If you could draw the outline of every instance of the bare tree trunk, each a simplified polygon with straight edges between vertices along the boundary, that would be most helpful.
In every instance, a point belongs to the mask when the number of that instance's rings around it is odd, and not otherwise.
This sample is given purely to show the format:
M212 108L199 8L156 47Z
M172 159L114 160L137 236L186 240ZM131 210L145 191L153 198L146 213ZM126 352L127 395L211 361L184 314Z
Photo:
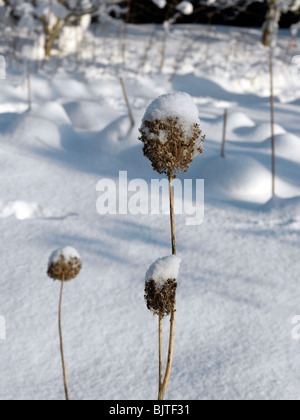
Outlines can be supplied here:
M276 22L280 17L280 13L278 16L278 12L276 8L277 0L269 0L269 9L263 32L262 40L262 44L267 47L271 46L271 42L274 29L275 31Z
M46 17L43 18L43 23L45 35L45 44L44 48L45 52L45 56L46 58L50 58L52 49L53 49L54 44L58 37L62 28L66 25L67 21L63 22L58 18L52 30L49 27L49 23Z

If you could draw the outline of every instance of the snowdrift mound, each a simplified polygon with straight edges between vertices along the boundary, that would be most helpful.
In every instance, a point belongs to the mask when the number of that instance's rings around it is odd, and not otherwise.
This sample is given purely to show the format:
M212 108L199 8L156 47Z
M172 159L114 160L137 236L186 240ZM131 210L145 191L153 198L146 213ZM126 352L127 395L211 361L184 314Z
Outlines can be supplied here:
M130 133L131 125L129 118L126 116L121 116L115 120L110 124L101 132L94 137L90 145L96 151L103 151L103 153L117 153L127 148L128 148L128 137Z
M84 82L79 81L74 78L71 78L67 75L62 74L57 76L53 80L52 85L56 90L57 96L65 98L69 98L77 100L89 100L93 98L92 93Z
M248 125L248 126L244 125L233 129L233 140L238 141L257 143L261 143L266 140L270 139L271 133L271 126L268 122L266 123L261 123L257 125L254 124L253 126ZM285 129L279 125L275 123L274 129L275 135L282 134L286 133Z
M122 88L119 80L117 77L107 76L106 75L105 83L103 83L103 79L94 80L89 80L88 83L89 88L93 93L93 94L98 96L99 99L104 98L110 101L112 99L117 100L119 103L120 99L121 96L122 99Z
M290 133L286 133L284 134L280 134L276 136L275 141L276 156L291 160L300 163L300 138ZM263 145L266 149L270 147L270 138L264 142Z
M10 136L8 146L15 146L25 148L31 148L40 145L57 148L60 147L60 137L59 130L55 123L30 114L31 113L25 113L14 120L9 128Z
M111 107L107 104L99 102L79 101L73 101L75 102L70 102L64 105L66 112L72 123L74 127L81 130L98 131L102 130L112 122L116 117L116 110Z
M56 102L51 102L46 103L42 105L33 112L32 115L34 115L40 118L46 119L56 123L56 125L68 124L72 124L63 106Z
M255 126L255 122L245 114L241 112L231 112L233 113L229 113L227 123L227 128L229 131L233 131L238 128L243 127L253 127ZM222 125L223 123L223 116L222 118Z
M55 99L57 95L56 94L56 90L51 82L51 79L49 79L45 78L42 74L37 74L32 72L31 75L31 84L32 96L33 102L39 102L48 101L51 99Z
M271 172L253 158L246 156L231 156L223 159L219 157L210 158L206 160L203 169L203 173L206 183L215 193L231 197L231 199L256 203L264 203L270 198L271 192Z
M9 147L16 147L33 152L49 151L52 152L58 150L67 149L74 152L78 147L81 148L82 141L69 123L64 123L60 125L55 122L56 116L61 122L66 121L66 116L59 106L48 105L30 113L22 114L11 120L9 125L5 127L5 132L2 138L2 143ZM52 114L47 116L47 120L41 116L48 112L51 107ZM52 122L48 117L55 119Z
M246 136L255 129L256 125L254 121L245 114L241 112L229 112L227 120L227 138L229 137L231 141L241 141L241 136ZM218 119L212 120L203 119L202 123L202 127L206 129L209 133L213 129L221 134L223 131L224 119L223 115L216 118ZM207 128L205 127L207 124Z

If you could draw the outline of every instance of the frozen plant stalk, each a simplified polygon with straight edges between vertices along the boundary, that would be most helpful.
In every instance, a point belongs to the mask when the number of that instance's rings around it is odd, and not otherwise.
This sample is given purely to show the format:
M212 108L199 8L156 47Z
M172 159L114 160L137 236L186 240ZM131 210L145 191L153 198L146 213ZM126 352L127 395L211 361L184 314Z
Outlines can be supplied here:
M171 367L171 363L168 364L165 377L166 379L163 378L163 366L162 343L162 321L165 316L172 314L176 306L176 298L177 280L181 262L179 257L173 255L159 259L151 265L146 275L145 290L145 299L147 304L147 308L155 315L158 315L159 319L159 390L158 399L162 401L169 377ZM169 358L170 362L172 361L174 329L174 323L173 325L173 333L169 336L173 337L170 343Z
M63 291L64 283L73 279L80 273L82 266L81 259L78 253L74 248L70 247L66 247L52 253L49 260L48 269L47 273L50 278L61 281L61 287L59 305L59 326L60 346L62 362L64 384L66 400L70 400L68 386L67 378L65 361L63 340L62 329L62 303Z
M169 182L172 255L176 256L176 244L173 189L172 182L177 176L188 170L196 155L203 153L203 142L205 138L201 132L198 110L191 97L185 93L178 92L173 94L159 96L148 108L143 119L140 131L141 135L140 140L144 143L143 151L145 156L151 161L153 169L159 173L167 175ZM145 296L148 308L159 317L159 400L163 400L170 376L172 363L174 341L176 302L176 277L169 276L164 278L163 284L158 287L155 278L146 278ZM171 314L168 359L164 377L162 371L162 317Z

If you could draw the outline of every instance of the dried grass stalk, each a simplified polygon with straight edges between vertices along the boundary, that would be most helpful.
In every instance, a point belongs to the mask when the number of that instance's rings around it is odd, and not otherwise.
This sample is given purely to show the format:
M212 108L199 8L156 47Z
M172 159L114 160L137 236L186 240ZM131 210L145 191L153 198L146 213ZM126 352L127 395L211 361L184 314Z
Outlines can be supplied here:
M67 377L65 360L64 351L63 337L62 330L62 302L63 292L64 280L62 280L61 283L61 288L59 304L59 328L60 344L62 363L63 375L64 381L64 385L66 400L69 401L70 399L69 394Z

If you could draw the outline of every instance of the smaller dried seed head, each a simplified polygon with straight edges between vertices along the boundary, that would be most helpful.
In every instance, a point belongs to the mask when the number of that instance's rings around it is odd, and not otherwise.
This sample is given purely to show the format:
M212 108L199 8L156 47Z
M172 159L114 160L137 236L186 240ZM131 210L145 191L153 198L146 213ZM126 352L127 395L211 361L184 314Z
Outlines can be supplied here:
M64 281L69 281L77 277L80 272L82 268L82 263L79 255L75 249L70 247L66 247L66 248L56 251L51 255L49 262L48 269L47 273L49 277L55 280Z
M170 314L174 309L176 302L176 297L177 283L175 279L168 279L160 288L154 280L150 280L146 281L145 286L145 299L147 304L147 308L155 315L160 315L158 316L164 317Z

